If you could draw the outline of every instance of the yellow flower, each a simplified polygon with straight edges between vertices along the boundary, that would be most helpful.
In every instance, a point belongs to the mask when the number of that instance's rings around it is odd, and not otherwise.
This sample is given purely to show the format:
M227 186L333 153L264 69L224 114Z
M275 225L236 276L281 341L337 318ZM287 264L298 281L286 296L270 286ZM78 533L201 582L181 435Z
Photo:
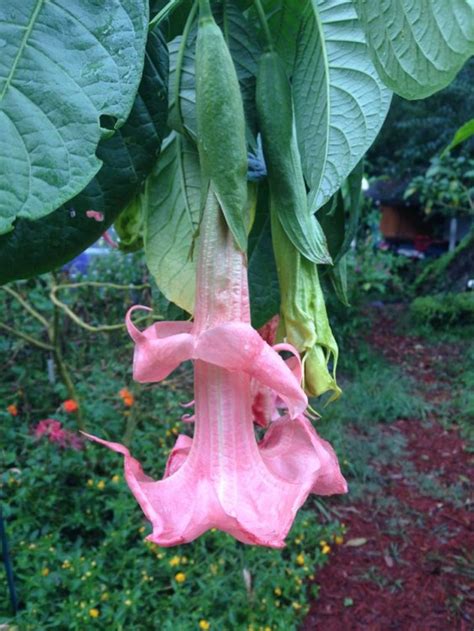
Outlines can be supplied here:
M107 592L105 592L101 595L100 600L104 602L108 600L109 598L109 593Z
M210 623L206 620L202 619L199 623L199 628L204 631L206 631L210 629Z
M96 608L91 608L89 611L89 616L93 618L98 618L100 615L100 611Z
M66 559L63 563L62 566L63 569L68 569L72 566L71 565L70 561Z
M131 606L132 604L132 600L128 599L127 598L124 602L125 605L127 606Z
M50 571L49 568L46 567L41 570L41 575L45 577L49 575Z
M282 592L281 588L280 587L276 587L274 590L275 595L280 596L281 596Z
M292 605L292 607L296 610L297 610L301 609L302 605L301 604L297 602L293 602Z
M116 484L120 482L120 476L116 474L112 477L112 481L115 485Z
M331 549L329 545L324 545L322 548L322 553L326 555L327 553L328 555L331 550Z
M270 626L266 626L264 629L264 631L272 631L272 628Z
M180 563L180 558L179 556L175 556L170 559L169 564L172 567L178 566Z
M327 545L327 542L325 540L321 540L319 543L320 546L323 547Z
M101 480L97 483L97 487L99 490L103 490L105 487L105 482L102 480Z
M296 563L301 566L303 566L305 563L305 558L303 554L301 552L296 558Z
M183 583L186 579L186 574L182 572L180 572L175 575L175 579L177 583Z
M339 535L334 537L334 540L337 545L342 545L344 541L344 538L341 536Z
M87 486L89 487L93 487L94 483L95 482L91 479L87 480Z

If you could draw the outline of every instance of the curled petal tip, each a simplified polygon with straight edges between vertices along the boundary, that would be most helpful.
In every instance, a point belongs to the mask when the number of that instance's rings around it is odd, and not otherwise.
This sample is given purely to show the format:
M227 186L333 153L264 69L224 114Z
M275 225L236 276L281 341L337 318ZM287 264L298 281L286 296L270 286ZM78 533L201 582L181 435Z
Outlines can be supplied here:
M144 339L144 334L134 324L131 318L132 313L137 310L142 310L150 312L153 310L149 307L138 305L133 305L127 312L125 319L127 330L130 336L135 343L137 343L143 339Z

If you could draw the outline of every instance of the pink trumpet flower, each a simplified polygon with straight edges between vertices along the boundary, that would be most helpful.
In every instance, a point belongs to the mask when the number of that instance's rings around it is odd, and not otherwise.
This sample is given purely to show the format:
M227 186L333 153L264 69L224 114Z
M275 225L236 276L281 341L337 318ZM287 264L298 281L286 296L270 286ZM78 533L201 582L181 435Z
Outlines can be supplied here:
M88 436L123 455L127 483L153 527L149 540L163 546L171 546L192 541L210 528L216 528L231 534L241 542L282 548L297 511L311 491L326 495L346 492L347 487L330 444L319 438L304 413L308 401L299 383L300 361L293 372L278 354L250 325L249 295L244 254L238 250L226 226L215 196L210 192L201 227L200 251L197 264L196 299L194 322L158 322L141 332L131 321L132 307L126 318L128 330L135 343L134 378L140 382L157 382L164 379L182 362L189 359L194 361L195 416L194 437L180 435L171 454L162 480L156 482L144 473L140 464L123 445ZM275 393L287 408L289 413L272 422L262 441L257 443L254 430L252 408L252 384L256 382Z

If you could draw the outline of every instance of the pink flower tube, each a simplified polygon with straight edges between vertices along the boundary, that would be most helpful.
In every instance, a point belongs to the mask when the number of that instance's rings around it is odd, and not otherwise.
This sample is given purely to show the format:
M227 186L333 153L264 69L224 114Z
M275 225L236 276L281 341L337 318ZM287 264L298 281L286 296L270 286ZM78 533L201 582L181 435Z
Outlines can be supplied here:
M156 482L144 473L140 464L123 445L88 436L124 456L127 483L153 527L149 540L163 546L171 546L191 541L209 529L216 528L229 533L243 543L282 547L297 511L311 492L326 495L347 492L347 486L331 446L319 437L303 413L307 406L307 398L300 385L300 363L293 371L278 354L251 326L245 257L236 247L225 223L214 194L210 193L201 228L201 243L197 267L195 322L159 322L141 332L132 323L130 310L126 319L128 330L136 345L134 356L134 378L140 382L157 382L165 378L184 360L194 359L195 427L193 439L181 434L170 456L163 479ZM262 441L257 443L254 430L253 397L257 381L263 389L269 389L288 409L288 414L273 420Z

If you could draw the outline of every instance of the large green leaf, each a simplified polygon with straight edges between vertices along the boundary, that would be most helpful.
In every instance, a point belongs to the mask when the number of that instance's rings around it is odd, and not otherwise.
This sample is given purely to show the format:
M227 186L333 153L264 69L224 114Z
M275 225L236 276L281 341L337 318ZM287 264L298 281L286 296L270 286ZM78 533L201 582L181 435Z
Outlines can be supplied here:
M112 132L101 127L101 116L119 126L124 123L132 107L142 72L148 21L148 0L105 0L98 2L75 0L3 0L0 5L0 170L3 179L0 189L0 234L10 231L16 218L38 219L53 211L85 187L99 170L102 164L96 150L101 137Z
M213 5L213 11L217 22L222 29L230 50L237 73L242 93L247 122L251 131L255 134L256 118L254 102L255 98L255 82L258 60L261 50L256 39L252 34L252 26L239 7L238 0L229 0ZM169 43L170 57L170 111L169 122L172 128L195 139L197 131L195 89L195 51L197 30L194 24L185 38L178 36Z
M166 45L158 30L149 35L144 70L138 94L127 122L109 139L100 141L97 153L104 166L81 193L69 202L44 218L34 221L18 218L14 230L0 237L0 283L31 276L49 271L72 259L99 238L139 189L143 180L150 171L160 147L166 123L168 62ZM104 222L98 222L85 215L90 208L104 214Z
M195 284L195 261L193 257L193 242L199 222L201 203L201 180L198 153L193 143L182 136L173 132L164 143L161 155L153 171L147 179L143 201L145 212L145 251L148 266L159 288L166 298L191 314L194 306Z
M285 4L293 5L294 11L299 10L301 17L293 76L293 90L297 133L305 177L310 188L309 201L312 211L316 211L336 192L373 142L387 114L391 93L381 82L372 63L360 24L352 2L344 0L285 0Z
M393 91L407 99L417 99L426 97L443 88L451 82L464 63L474 52L474 3L470 0L386 0L382 2L375 2L371 0L353 0L355 4L369 43L369 50L375 65L382 79Z

